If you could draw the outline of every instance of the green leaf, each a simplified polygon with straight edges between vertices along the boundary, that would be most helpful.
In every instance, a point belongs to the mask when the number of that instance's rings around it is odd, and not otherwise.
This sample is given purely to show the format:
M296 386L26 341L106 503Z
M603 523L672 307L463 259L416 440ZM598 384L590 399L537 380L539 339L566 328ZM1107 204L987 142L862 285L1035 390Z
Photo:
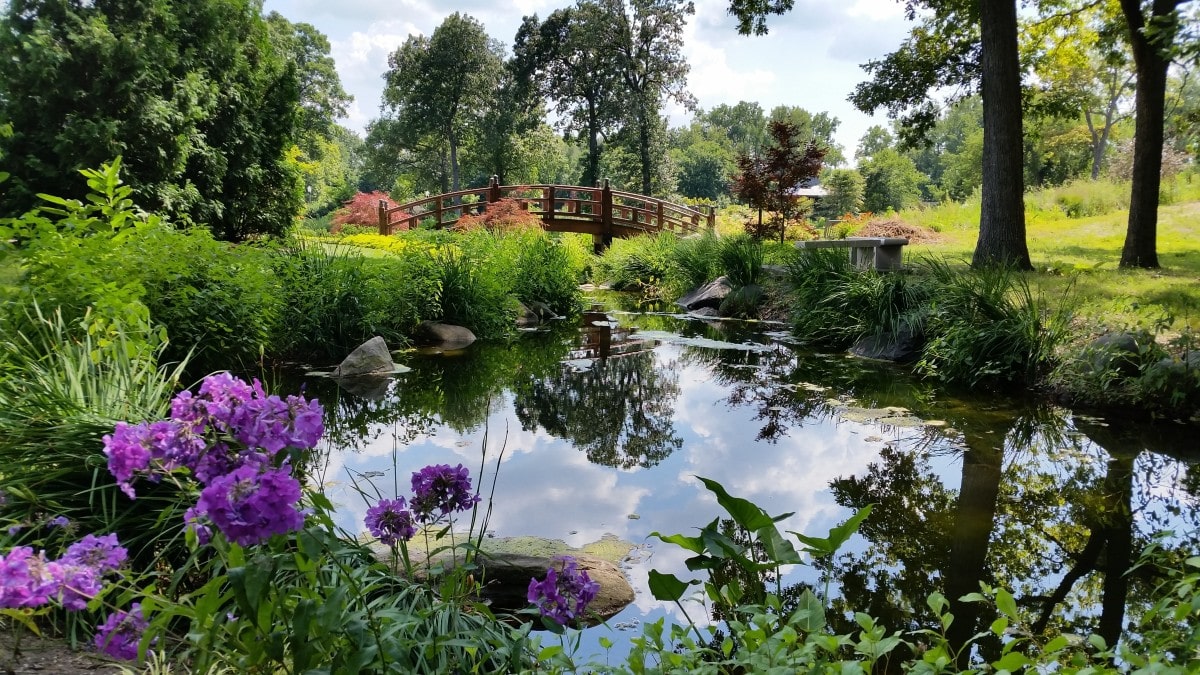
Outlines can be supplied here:
M790 541L786 540L773 524L759 529L756 533L758 540L763 546L764 550L770 561L777 565L800 564L803 560Z
M689 586L701 583L696 580L685 582L670 574L651 569L649 573L648 586L656 600L676 602L681 599Z
M828 540L833 552L837 551L853 534L857 532L862 522L870 515L873 505L869 504L860 510L848 520L830 530Z
M796 608L789 623L799 630L809 633L814 633L823 629L826 625L824 605L811 590L805 589L797 600Z
M1019 651L1011 651L999 660L992 663L992 666L998 670L1013 672L1023 668L1031 663L1030 659L1023 653Z
M538 654L538 661L546 661L563 652L563 647L560 645L553 645L543 648Z
M1000 617L991 623L990 629L993 634L997 636L1003 636L1009 625L1009 620L1005 617Z
M745 499L729 495L722 485L716 481L702 477L696 477L712 492L717 496L717 501L738 525L750 531L755 531L774 522L762 508Z
M1007 617L1015 621L1019 621L1019 617L1017 613L1017 607L1014 599L1011 593L1004 589L999 589L996 594L995 602L998 609Z
M664 535L656 531L649 534L658 538L663 542L677 545L687 550L697 553L704 553L704 545L701 537L688 537L682 534Z

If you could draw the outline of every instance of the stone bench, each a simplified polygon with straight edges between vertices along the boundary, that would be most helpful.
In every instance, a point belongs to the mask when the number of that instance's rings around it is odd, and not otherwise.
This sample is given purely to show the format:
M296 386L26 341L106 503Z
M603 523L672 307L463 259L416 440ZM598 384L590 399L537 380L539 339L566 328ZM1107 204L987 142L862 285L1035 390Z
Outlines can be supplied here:
M843 239L824 239L796 242L795 246L800 249L837 248L848 248L852 265L860 269L872 268L878 271L898 271L902 269L902 249L908 242L908 238L896 237L850 237Z

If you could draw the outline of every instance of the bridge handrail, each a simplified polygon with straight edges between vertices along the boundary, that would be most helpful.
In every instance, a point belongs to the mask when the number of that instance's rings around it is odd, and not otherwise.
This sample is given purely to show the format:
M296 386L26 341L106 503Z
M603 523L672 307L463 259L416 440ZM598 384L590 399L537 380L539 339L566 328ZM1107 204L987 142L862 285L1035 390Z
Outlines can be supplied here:
M397 225L405 224L410 230L420 219L434 217L438 228L451 226L466 213L478 213L489 204L506 198L516 200L527 210L538 215L549 229L555 223L591 223L585 231L607 238L632 230L648 232L669 231L684 235L701 232L705 225L710 232L714 229L715 209L710 208L706 211L635 193L611 189L606 181L595 187L547 184L501 186L494 176L487 187L468 189L426 197L393 207L381 200L378 208L379 232L389 236ZM478 202L463 202L463 197L478 196ZM446 215L455 215L448 221Z

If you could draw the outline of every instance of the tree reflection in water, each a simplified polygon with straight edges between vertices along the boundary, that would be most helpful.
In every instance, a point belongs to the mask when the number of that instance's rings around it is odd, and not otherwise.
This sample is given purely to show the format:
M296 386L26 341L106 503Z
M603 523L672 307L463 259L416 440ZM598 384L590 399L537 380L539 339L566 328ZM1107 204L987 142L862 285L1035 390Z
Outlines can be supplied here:
M592 463L624 469L654 466L682 447L682 439L675 430L673 418L680 391L677 363L657 365L652 343L643 343L627 331L613 331L605 316L592 314L584 317L585 330L574 354L578 358L564 364L555 372L529 380L515 390L515 412L524 429L532 430L540 426L549 434L567 440L584 452Z

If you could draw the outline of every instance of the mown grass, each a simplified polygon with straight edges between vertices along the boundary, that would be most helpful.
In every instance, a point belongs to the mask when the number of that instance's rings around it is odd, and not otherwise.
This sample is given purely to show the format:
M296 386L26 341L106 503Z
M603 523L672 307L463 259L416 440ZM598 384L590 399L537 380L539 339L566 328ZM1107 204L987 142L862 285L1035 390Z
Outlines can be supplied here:
M1027 240L1034 271L1026 276L1033 290L1051 299L1070 298L1079 316L1111 328L1148 328L1165 323L1171 330L1200 329L1200 217L1200 200L1160 206L1157 247L1161 268L1153 270L1123 270L1118 267L1127 224L1128 210L1113 211L1102 215L1076 219L1044 210L1032 210L1027 219ZM948 223L947 215L953 213L959 224L940 228L940 241L909 245L907 256L933 255L966 264L970 259L978 233L978 204L966 220L969 206L955 205L922 211L901 212L900 218L912 224Z

